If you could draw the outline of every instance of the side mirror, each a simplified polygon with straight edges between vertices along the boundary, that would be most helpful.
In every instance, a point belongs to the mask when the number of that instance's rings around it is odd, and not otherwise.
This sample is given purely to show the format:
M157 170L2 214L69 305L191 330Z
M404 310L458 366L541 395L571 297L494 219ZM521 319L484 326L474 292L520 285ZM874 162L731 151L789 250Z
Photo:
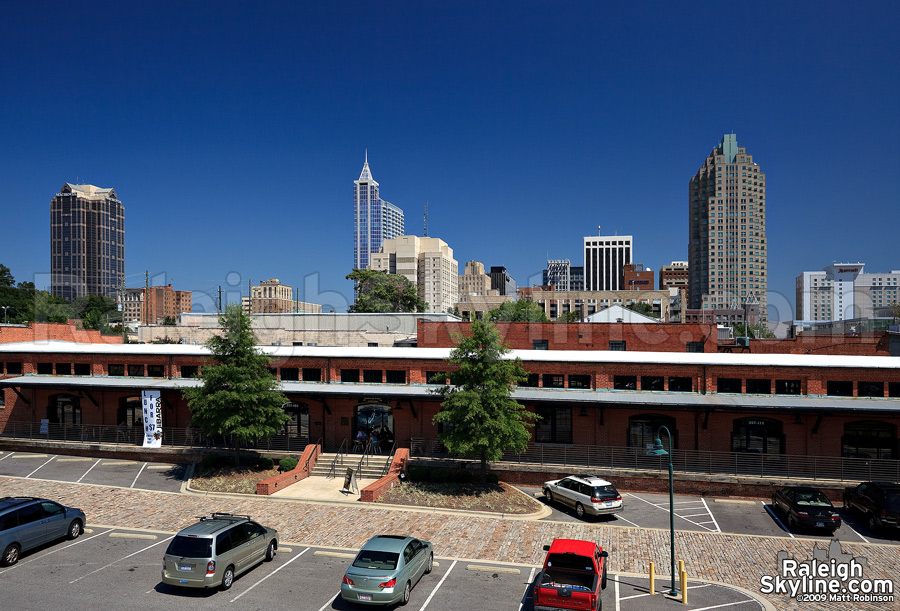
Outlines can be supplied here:
M608 557L609 555L607 551L605 550L604 550L600 552L600 556L604 558Z
M544 551L549 551L551 546L549 545L544 545L543 548Z

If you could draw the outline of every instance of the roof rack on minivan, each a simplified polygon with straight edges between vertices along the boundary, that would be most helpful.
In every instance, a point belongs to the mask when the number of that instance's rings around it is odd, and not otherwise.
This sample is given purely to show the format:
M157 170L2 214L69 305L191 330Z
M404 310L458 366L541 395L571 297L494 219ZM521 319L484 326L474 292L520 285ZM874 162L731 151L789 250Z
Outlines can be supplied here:
M250 515L242 514L235 514L223 512L214 512L209 516L199 516L200 521L219 519L245 519L250 520L252 519Z

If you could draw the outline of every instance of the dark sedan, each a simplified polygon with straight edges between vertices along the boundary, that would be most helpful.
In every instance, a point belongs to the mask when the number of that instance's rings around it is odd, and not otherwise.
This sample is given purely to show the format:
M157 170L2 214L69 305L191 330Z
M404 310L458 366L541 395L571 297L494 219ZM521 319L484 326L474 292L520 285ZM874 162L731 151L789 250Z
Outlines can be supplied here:
M786 518L788 529L794 529L799 526L813 528L826 529L832 532L841 526L841 518L831 502L819 489L808 487L791 487L776 491L772 494L772 504L774 509L781 511Z

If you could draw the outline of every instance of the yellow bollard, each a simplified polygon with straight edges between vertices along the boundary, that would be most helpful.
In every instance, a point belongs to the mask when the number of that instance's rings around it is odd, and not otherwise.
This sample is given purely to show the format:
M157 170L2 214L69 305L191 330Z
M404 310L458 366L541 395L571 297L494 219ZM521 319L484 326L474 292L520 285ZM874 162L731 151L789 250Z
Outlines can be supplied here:
M686 605L687 604L687 575L686 571L682 570L680 574L680 583L682 594L682 603Z
M649 570L649 594L654 596L655 592L655 563L651 562Z
M678 568L679 574L685 571L685 569L684 560L679 560L678 563Z

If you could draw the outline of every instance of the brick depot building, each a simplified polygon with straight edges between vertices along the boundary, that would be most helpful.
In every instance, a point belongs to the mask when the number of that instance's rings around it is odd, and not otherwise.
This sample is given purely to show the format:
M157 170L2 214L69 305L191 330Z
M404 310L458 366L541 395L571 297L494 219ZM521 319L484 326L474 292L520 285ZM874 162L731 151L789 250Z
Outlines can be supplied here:
M813 354L765 354L674 351L514 349L510 357L520 359L529 379L514 390L513 397L542 416L533 433L533 446L552 448L614 447L643 452L664 425L672 432L676 449L830 457L899 458L897 430L900 423L900 359L889 356ZM46 418L52 426L79 427L133 424L141 412L140 392L148 388L162 391L164 428L185 429L191 416L179 388L200 384L197 375L209 356L203 346L160 344L113 345L46 341L0 344L0 433L11 431L16 423L37 423ZM326 449L336 449L362 429L379 431L384 439L395 440L400 448L437 439L438 430L431 420L441 407L426 380L445 369L450 348L278 347L260 347L271 359L271 367L290 402L284 408L293 415L298 442L323 440Z

